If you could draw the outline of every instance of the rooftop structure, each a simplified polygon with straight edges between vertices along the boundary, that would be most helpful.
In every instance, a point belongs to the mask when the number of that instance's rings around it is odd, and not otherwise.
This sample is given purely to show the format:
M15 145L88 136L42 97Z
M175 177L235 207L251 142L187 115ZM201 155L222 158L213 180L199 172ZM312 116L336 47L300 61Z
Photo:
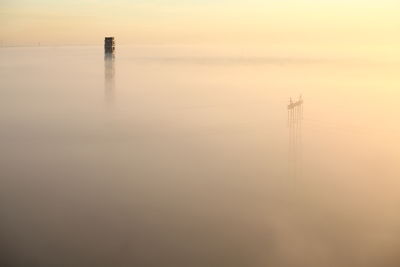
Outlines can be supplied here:
M114 37L105 37L104 47L105 51L105 53L114 53L115 49L115 42Z

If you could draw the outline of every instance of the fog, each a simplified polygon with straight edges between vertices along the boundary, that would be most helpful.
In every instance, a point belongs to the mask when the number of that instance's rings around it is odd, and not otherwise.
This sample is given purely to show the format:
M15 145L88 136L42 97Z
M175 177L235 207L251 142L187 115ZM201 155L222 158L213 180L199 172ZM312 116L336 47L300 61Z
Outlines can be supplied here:
M105 56L100 47L83 47L4 48L0 49L0 187L0 266L11 266L195 266L266 266L289 267L308 266L375 267L400 265L400 225L399 204L400 150L397 102L399 98L399 62L373 60L366 58L350 59L260 54L255 55L232 50L227 54L198 48L157 46L141 47L129 46L117 48L115 56ZM297 101L301 95L304 102L293 133L287 107L290 100Z

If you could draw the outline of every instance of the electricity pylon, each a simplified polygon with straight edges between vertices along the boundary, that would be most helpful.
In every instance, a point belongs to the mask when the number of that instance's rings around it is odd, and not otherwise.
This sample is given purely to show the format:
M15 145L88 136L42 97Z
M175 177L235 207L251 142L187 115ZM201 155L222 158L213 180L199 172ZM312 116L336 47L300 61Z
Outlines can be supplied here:
M289 138L289 173L290 177L297 178L300 174L302 151L301 147L302 135L301 136L302 130L303 108L303 100L301 95L298 100L294 102L291 97L289 104L287 108L288 110L288 116Z

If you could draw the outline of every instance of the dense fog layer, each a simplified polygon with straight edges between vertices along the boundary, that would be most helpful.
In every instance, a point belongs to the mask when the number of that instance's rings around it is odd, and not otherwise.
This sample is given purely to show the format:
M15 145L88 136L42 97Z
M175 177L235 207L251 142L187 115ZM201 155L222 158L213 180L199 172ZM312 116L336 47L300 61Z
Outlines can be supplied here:
M397 103L399 96L398 63L357 59L314 58L235 52L208 51L187 47L121 47L113 57L105 57L101 47L39 48L4 48L0 50L0 187L0 266L25 266L148 266L195 267L272 266L291 267L316 266L367 267L400 266L400 226L399 203L400 151ZM290 98L295 102L301 96L304 101L296 132L296 144L291 143L291 130L287 107Z

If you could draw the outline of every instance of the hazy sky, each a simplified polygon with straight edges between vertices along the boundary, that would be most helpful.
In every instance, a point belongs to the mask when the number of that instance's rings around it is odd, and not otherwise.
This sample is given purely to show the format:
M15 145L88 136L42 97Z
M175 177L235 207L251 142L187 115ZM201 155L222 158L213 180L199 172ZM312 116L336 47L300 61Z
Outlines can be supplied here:
M376 47L397 48L400 44L399 32L400 20L400 1L396 0L250 0L243 1L231 0L108 0L0 0L0 35L4 44L34 44L38 42L50 44L98 44L106 34L118 37L119 44L138 44L217 43L236 43L294 45L326 45L345 46Z

